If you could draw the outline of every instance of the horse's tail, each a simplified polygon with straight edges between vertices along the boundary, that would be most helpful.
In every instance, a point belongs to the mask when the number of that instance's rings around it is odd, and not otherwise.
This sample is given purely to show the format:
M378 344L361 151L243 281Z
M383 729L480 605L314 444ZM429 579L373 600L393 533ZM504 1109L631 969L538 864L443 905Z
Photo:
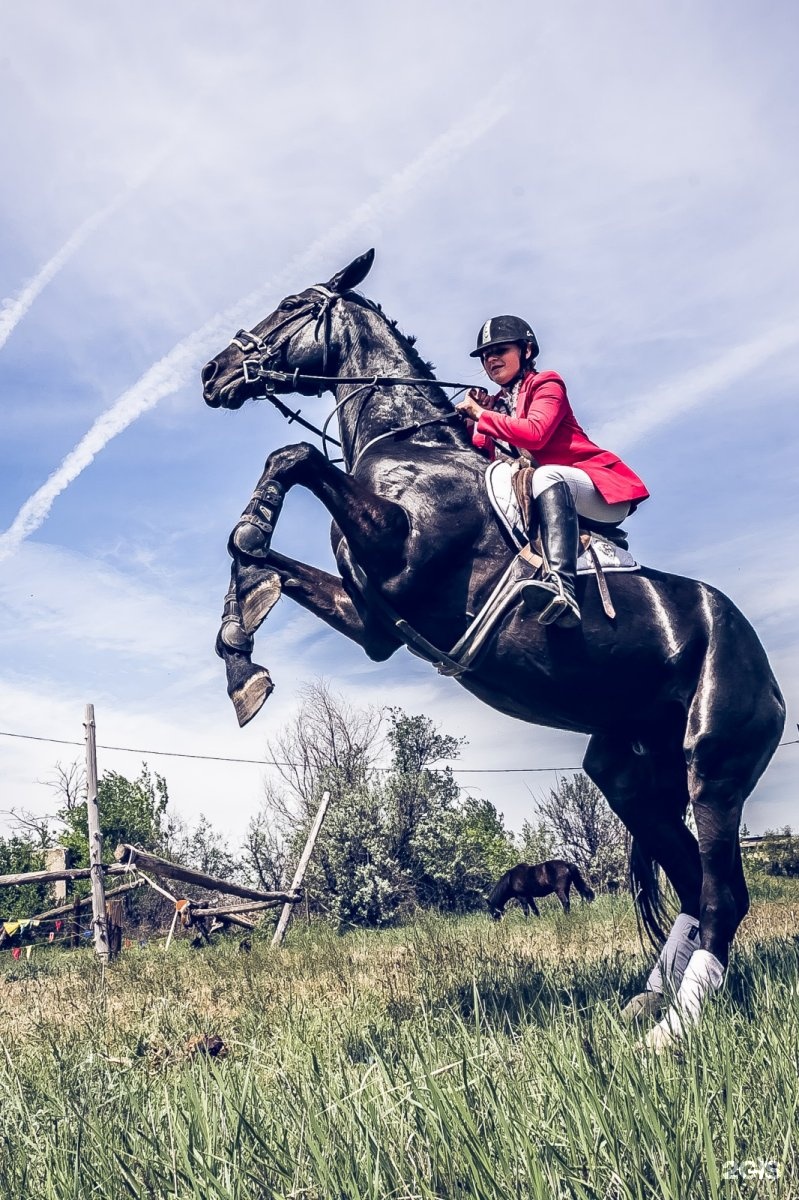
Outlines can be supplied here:
M631 888L635 901L639 932L643 931L651 943L659 949L665 941L667 936L663 928L663 922L669 919L663 899L658 878L656 861L642 850L639 842L633 837L630 854L629 867Z
M572 865L571 872L571 882L583 899L589 902L595 900L595 892L585 879L576 865Z
M508 871L499 879L488 896L487 901L488 906L493 916L498 917L500 916L504 907L511 895L511 883L512 871Z

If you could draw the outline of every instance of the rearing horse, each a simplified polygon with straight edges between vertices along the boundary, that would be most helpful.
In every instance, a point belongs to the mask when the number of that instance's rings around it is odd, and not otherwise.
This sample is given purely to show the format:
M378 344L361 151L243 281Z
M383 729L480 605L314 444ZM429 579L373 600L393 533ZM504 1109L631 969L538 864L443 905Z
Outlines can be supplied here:
M373 660L385 660L403 644L439 649L441 661L481 610L515 553L490 507L484 484L485 460L474 448L431 370L377 306L355 292L374 261L371 250L322 284L288 297L250 332L243 331L203 369L204 398L210 406L234 409L265 391L311 395L323 389L334 392L344 469L335 466L310 443L291 444L270 454L257 487L228 544L234 563L217 648L226 665L228 689L241 725L255 716L273 688L269 673L251 661L252 636L282 592L360 645ZM784 725L784 704L761 643L746 619L725 595L701 582L644 568L613 577L616 620L605 617L594 580L578 580L582 627L541 626L520 602L508 608L475 663L458 678L461 685L492 707L522 720L590 735L583 766L632 835L631 867L643 925L657 942L665 938L656 864L660 864L679 897L681 912L700 921L700 947L690 958L674 1006L649 1036L658 1048L680 1034L682 1021L696 1019L702 997L721 983L732 939L749 906L738 837L743 804L775 751ZM269 547L285 492L297 484L312 490L333 517L332 541L339 577L277 553ZM699 838L694 837L682 819L692 803Z

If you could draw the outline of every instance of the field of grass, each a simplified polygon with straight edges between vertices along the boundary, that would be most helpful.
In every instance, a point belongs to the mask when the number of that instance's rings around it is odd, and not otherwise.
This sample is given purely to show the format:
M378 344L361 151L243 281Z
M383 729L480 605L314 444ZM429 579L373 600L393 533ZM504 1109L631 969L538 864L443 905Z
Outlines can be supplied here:
M0 1198L109 1198L114 1197L331 1200L489 1197L699 1200L706 1197L799 1197L797 1118L799 1107L799 885L774 883L762 888L741 933L726 987L678 1055L646 1056L619 1019L620 1005L645 979L648 961L639 947L629 898L603 898L566 916L546 901L541 920L525 922L517 910L497 925L482 916L454 919L427 917L395 931L340 935L296 922L282 951L256 940L251 954L239 953L234 940L196 952L185 942L129 950L103 974L92 954L37 951L27 964L3 955L0 973ZM229 1052L219 1059L191 1051L191 1038L205 1034L221 1036Z

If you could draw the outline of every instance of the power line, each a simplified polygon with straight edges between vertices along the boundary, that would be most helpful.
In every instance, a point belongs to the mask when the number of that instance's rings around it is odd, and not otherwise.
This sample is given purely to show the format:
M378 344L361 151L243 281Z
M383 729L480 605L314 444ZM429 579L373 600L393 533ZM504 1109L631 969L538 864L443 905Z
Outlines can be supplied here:
M289 767L296 765L286 761L184 753L159 750L106 745L97 743L97 749L146 755L171 757L175 758L254 765L265 765L281 767ZM519 773L544 772L581 769L577 764L569 766L506 768L470 768L452 767L453 771L461 773ZM16 733L0 730L0 736L18 739L79 747L84 747L84 742ZM390 767L374 767L378 771L390 771Z
M97 748L111 751L185 759L253 765L264 765L282 767L290 767L296 764L278 760L257 759L215 755L194 754L179 752L105 745L98 743ZM555 766L507 768L474 768L452 767L453 772L474 774L491 773L542 773L581 769L581 764ZM84 742L30 735L0 730L0 736L16 739L79 747L83 748ZM777 748L799 744L799 737L778 744ZM389 767L372 768L379 771L390 771Z

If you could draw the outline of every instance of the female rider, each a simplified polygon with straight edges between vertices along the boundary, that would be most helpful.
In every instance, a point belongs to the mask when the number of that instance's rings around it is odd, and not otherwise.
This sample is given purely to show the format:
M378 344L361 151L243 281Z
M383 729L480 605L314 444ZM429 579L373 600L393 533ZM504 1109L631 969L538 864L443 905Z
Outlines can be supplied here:
M581 618L575 594L576 561L579 547L578 514L598 523L618 524L649 495L642 480L616 456L592 443L575 419L562 378L553 371L537 372L535 360L540 348L529 324L516 316L497 316L485 322L478 335L477 346L470 356L479 357L488 376L501 390L489 398L483 388L472 388L456 409L474 422L473 443L493 456L495 439L499 438L531 456L535 465L532 486L539 517L539 527L547 574L541 579L533 578L533 567L522 558L518 559L519 568L529 574L521 593L542 624L577 625ZM503 415L503 406L514 415Z

